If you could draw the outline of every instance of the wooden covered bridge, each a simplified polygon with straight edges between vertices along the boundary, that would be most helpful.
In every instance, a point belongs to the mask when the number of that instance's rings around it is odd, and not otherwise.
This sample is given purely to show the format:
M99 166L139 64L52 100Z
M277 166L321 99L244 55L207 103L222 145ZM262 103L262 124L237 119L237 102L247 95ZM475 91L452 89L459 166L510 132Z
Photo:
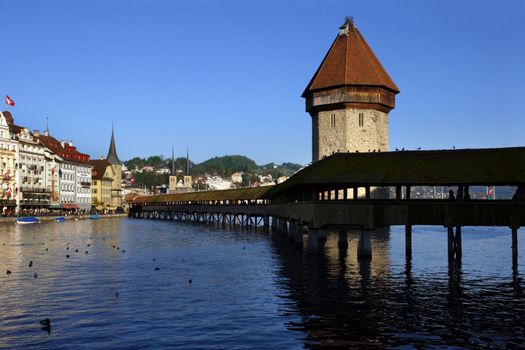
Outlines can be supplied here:
M347 229L361 229L358 253L361 257L371 256L370 230L392 225L405 225L407 259L412 255L412 225L439 225L447 228L449 260L454 261L461 260L461 226L505 226L511 228L513 263L517 265L517 229L525 223L525 147L513 148L419 151L404 151L373 153L337 153L323 159L301 170L282 184L270 187L146 196L140 196L133 199L129 213L130 217L201 222L218 222L231 225L272 227L273 231L282 232L299 245L303 245L303 234L307 233L309 251L316 251L323 243L328 232L338 232L341 248L347 245ZM514 194L512 199L502 200L472 199L469 192L472 186L511 186ZM454 188L454 198L414 198L414 186Z

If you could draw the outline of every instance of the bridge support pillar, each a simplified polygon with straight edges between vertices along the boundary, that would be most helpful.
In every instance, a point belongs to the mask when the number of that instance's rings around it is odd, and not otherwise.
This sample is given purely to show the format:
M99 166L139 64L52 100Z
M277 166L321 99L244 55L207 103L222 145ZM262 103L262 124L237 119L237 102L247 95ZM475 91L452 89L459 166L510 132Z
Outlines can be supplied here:
M511 228L512 232L512 264L514 269L516 269L518 265L518 237L517 235L518 229L517 227L513 227Z
M266 231L270 230L269 229L269 220L270 222L269 216L265 215L263 219L263 226Z
M280 227L280 231L283 236L286 236L287 234L288 228L288 224L286 220L285 219L281 219L280 222L281 223Z
M456 259L461 259L462 257L462 243L461 226L457 226L456 228L455 237L455 245Z
M405 228L405 248L406 258L407 260L411 260L412 258L412 225L406 225Z
M461 226L457 226L455 232L453 226L447 227L448 245L448 257L449 263L459 262L460 264L462 256L462 243L461 230Z
M348 238L347 231L345 230L339 230L338 233L338 245L339 249L344 250L346 250L348 247Z
M324 245L326 241L326 234L325 230L317 229L309 229L308 234L308 252L311 253L317 253L322 249L324 248Z
M449 262L453 260L454 258L454 235L453 228L452 226L447 228L448 244L448 258Z
M358 258L363 259L371 259L372 257L371 233L371 230L367 229L361 229L359 239L357 252Z
M295 239L295 235L297 227L296 223L291 221L288 222L288 226L287 235L288 241L293 242Z
M304 228L301 223L299 223L296 225L295 236L295 240L294 238L295 245L297 248L301 248L302 250L303 244L303 238Z

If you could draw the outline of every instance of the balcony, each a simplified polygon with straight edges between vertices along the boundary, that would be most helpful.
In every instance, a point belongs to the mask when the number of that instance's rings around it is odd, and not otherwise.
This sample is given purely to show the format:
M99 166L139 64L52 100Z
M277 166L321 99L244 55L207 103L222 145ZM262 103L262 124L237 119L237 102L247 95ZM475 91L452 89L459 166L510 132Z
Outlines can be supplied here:
M34 187L22 186L19 190L23 193L49 193L52 192L48 189L43 188L39 187Z

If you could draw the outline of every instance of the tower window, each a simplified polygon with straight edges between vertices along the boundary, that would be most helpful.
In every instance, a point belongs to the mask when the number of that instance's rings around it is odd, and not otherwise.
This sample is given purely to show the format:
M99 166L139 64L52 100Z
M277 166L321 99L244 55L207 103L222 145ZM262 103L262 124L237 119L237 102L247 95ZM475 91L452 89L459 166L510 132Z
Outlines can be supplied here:
M332 114L330 115L331 119L331 127L335 127L336 125L336 118L335 114Z
M363 113L359 113L359 127L363 127L364 125L364 115Z

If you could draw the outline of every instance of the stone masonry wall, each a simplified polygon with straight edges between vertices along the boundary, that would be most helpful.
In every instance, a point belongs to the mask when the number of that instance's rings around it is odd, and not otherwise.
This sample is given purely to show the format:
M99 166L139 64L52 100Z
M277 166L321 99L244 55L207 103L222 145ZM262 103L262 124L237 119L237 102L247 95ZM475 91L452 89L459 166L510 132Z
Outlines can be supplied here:
M341 109L337 110L317 112L312 118L312 143L313 151L312 153L314 162L335 152L368 152L374 150L379 151L388 151L388 114L376 110L350 109ZM359 125L359 113L363 113L363 126Z

